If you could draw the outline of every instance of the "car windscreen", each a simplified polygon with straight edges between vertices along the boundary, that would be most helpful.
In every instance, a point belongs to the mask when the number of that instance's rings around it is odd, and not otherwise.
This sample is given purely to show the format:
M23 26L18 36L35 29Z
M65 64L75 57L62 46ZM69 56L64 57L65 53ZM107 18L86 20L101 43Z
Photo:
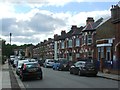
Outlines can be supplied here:
M93 67L94 65L94 63L87 62L86 65L88 67Z
M69 62L67 60L63 60L59 63L64 63L65 64Z
M39 63L29 63L31 64L26 64L26 67L29 68L35 68L39 67L38 64Z
M53 62L58 63L61 61L56 60Z
M23 63L18 63L18 68L22 68L21 67Z
M48 62L55 62L53 60L49 60Z

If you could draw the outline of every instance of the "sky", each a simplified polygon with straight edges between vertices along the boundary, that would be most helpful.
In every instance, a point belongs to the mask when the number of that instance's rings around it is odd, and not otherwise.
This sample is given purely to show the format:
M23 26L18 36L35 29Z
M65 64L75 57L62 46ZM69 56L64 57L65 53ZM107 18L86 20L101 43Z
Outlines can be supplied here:
M62 30L64 30L67 32L70 30L72 25L77 25L78 27L87 25L86 24L86 21L87 17L93 17L95 21L102 17L105 18L112 16L110 10L112 5L114 5L118 4L119 0L1 0L0 3L0 27L1 31L0 36L2 39L6 40L6 43L10 43L10 33L12 33L11 40L12 41L11 44L21 45L26 44L33 44L35 45L45 40L45 39L48 40L48 38L53 38L54 36L54 34L56 34L60 35Z

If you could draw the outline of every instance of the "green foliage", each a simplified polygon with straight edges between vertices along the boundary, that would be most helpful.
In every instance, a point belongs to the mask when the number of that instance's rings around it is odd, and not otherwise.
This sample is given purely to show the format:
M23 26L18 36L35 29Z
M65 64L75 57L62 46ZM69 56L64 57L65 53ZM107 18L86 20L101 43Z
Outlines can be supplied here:
M8 45L3 45L2 48L3 52L2 50L3 55L7 56L8 58L9 56L14 54L14 49L17 48L17 45L13 45L7 44Z
M14 44L15 45L6 44L2 44L2 56L10 57L8 56L13 55L14 55L14 49L25 49L27 47L33 45L31 44L26 44L19 46L18 46ZM26 55L25 54L25 52L21 52L22 56Z

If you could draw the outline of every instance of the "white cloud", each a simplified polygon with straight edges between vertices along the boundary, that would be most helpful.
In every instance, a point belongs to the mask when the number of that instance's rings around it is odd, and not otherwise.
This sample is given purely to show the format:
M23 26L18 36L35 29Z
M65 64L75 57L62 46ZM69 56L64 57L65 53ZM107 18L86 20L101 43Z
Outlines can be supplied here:
M80 25L78 26L83 25L87 24L86 23L87 16L88 17L93 17L94 19L95 20L96 20L102 17L106 17L110 16L110 10L106 10L102 11L98 11L86 12L81 12L75 15L69 19L69 25Z
M18 45L23 44L27 43L25 44L31 43L36 44L40 42L40 41L44 41L44 40L49 38L53 38L54 34L60 34L61 32L61 30L66 30L67 33L70 30L71 26L72 25L76 25L80 26L83 25L83 27L86 23L87 16L88 17L92 17L96 20L102 17L105 17L110 16L110 10L99 11L85 12L81 12L74 14L71 12L70 12L62 13L64 12L56 13L45 10L41 10L36 8L30 9L32 10L26 13L19 13L19 14L15 12L14 4L12 5L7 3L3 5L3 4L0 3L0 8L5 8L4 12L1 9L0 11L4 13L2 13L1 14L0 19L3 25L2 26L3 31L3 35L0 35L0 37L4 38L9 44L9 41L9 33L11 32L13 33L12 38L12 44L16 44ZM57 3L58 4L57 6L61 5L61 6L70 2L73 2L73 0L65 0L61 1L55 0L55 2L53 2L50 0L46 0L47 4L49 5L53 5ZM40 3L43 3L44 5L44 1ZM58 3L63 2L60 4ZM80 1L78 0L77 0L75 1ZM4 36L7 35L8 35L8 36Z
M33 16L40 11L38 10L40 9L34 8L36 9L33 9L27 13L24 13L16 14L15 18L16 16L17 21L22 21L20 20L25 21L30 21Z
M0 15L0 19L3 18L7 18L5 17L9 18L10 17L14 17L15 15L15 10L12 4L8 3L0 3L0 13L1 11Z

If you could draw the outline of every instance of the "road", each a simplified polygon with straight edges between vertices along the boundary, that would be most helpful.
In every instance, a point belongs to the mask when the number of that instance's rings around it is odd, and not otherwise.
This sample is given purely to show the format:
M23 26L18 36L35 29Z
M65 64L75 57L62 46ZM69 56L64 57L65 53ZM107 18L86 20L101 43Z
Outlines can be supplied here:
M23 82L23 83L26 89L27 88L118 88L118 81L111 80L103 78L97 77L90 77L82 76L72 75L67 71L55 71L50 68L42 68L43 72L43 80L35 80L37 79L27 80Z

